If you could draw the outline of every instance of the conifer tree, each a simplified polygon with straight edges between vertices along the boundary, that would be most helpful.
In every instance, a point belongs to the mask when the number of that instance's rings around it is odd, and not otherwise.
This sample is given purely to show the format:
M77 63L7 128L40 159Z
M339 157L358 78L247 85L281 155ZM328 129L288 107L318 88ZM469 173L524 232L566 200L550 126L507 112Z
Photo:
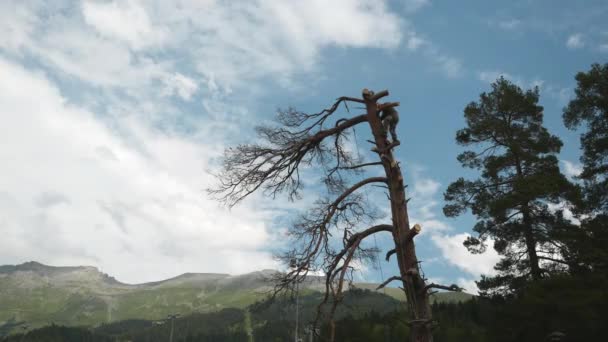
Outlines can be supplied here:
M570 248L579 265L583 266L586 270L597 271L606 273L608 269L608 63L603 65L593 64L588 72L580 72L576 75L577 87L575 91L575 96L564 109L563 118L567 128L574 129L584 126L581 136L581 148L583 152L581 159L583 169L579 177L584 183L584 201L577 207L581 222L581 229L563 234L564 241Z
M461 178L449 185L444 197L447 203L443 213L449 217L455 217L469 209L478 220L473 229L479 236L467 238L464 244L473 253L484 252L488 238L494 241L493 247L503 257L495 267L499 274L493 277L483 277L478 284L483 293L506 293L520 288L529 280L539 280L548 272L564 268L567 261L563 260L552 240L553 230L566 224L565 220L551 211L549 204L562 202L575 189L560 172L556 155L563 144L558 137L551 135L543 125L543 107L538 104L539 88L524 91L501 76L492 86L492 92L481 94L478 102L472 102L463 110L467 126L456 133L457 144L473 148L460 154L457 158L463 166L480 171L480 177L472 181Z

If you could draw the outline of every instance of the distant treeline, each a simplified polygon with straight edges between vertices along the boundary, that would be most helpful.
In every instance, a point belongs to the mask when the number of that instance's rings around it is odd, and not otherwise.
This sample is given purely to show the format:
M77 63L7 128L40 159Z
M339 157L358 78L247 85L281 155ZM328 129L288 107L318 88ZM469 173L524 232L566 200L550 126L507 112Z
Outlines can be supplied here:
M607 335L608 327L605 323L608 311L601 303L605 303L606 292L589 292L585 286L566 278L549 280L530 288L525 296L508 299L503 298L485 299L475 297L469 301L456 303L433 303L432 308L435 321L435 341L440 342L465 341L469 342L494 341L546 341L550 332L559 331L567 333L566 341L599 341L598 337ZM197 314L176 318L173 323L173 342L289 341L294 339L295 327L295 306L292 299L284 299L271 303L262 303L252 306L248 310L228 309L213 313ZM404 305L387 296L366 290L359 290L348 294L345 304L336 321L336 341L347 342L367 342L406 341L409 335L409 328L405 319ZM30 331L26 335L16 334L4 338L1 342L40 341L75 341L104 342L108 341L165 342L170 340L171 321L159 322L129 320L99 326L95 328L67 327L53 325ZM308 342L308 324L315 314L317 295L301 298L299 335ZM375 311L365 311L355 303L359 302L375 307ZM250 315L252 336L249 340L246 315ZM321 336L327 333L327 323L320 328ZM321 337L313 341L324 341Z

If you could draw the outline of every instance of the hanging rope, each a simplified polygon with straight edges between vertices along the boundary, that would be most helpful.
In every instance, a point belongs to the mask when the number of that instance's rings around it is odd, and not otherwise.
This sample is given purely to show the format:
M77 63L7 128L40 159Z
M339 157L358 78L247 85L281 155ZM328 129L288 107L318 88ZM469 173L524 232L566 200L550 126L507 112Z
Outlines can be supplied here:
M358 162L361 162L361 158L358 143L356 131L355 127L353 125L353 133L357 154ZM380 258L376 258L378 268L379 268L381 279L381 284L385 282L382 266L380 260ZM376 235L377 234L373 234L374 245L376 250L379 254L380 249L379 251ZM367 192L364 192L365 199L368 204L370 202L369 201ZM382 288L384 294L386 295L386 287Z

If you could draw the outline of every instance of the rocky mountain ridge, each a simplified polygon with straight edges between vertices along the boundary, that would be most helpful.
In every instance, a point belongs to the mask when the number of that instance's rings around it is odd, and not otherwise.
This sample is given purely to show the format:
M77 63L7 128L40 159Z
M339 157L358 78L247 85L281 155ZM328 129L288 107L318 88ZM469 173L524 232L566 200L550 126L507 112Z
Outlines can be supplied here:
M212 312L225 308L243 308L264 297L273 288L268 278L277 271L266 270L237 275L210 273L187 273L165 280L139 284L125 284L91 266L54 267L31 261L18 265L8 265L0 266L0 323L10 320L24 320L38 326L51 322L69 325L91 325L125 319L156 319L164 317L170 313ZM320 289L321 283L319 277L312 277L301 288L311 290Z

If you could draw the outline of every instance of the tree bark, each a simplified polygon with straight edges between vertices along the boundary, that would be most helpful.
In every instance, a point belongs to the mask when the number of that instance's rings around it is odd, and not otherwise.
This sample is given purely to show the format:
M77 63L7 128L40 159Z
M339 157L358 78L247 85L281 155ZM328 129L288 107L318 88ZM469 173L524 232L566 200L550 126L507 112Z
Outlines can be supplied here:
M526 203L522 209L523 220L525 228L524 237L526 247L531 269L531 273L533 280L540 280L542 276L542 272L540 268L538 254L537 256L536 245L537 245L536 240L533 235L533 229L530 217L528 204Z
M377 100L384 96L388 95L388 91L384 91L374 94L364 90L363 95L365 102L369 124L372 131L380 158L386 174L389 191L393 224L392 234L395 245L396 255L400 273L403 283L409 308L410 324L410 342L432 342L432 315L429 300L424 281L421 275L415 250L414 237L417 232L412 232L410 227L402 172L392 153L386 135L379 117Z
M524 227L524 237L533 280L540 280L542 276L542 272L540 268L539 261L536 250L537 243L533 233L533 228L530 215L530 209L529 202L527 201L522 204L521 210ZM520 181L524 178L523 171L520 160L516 155L516 168L517 176Z

